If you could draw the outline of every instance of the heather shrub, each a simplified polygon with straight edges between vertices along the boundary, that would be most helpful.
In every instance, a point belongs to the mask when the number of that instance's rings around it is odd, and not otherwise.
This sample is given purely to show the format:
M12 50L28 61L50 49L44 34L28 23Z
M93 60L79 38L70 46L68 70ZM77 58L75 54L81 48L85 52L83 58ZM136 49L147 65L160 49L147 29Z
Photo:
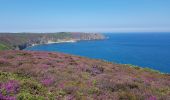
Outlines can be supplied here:
M33 56L29 53L23 52L25 53L18 53L15 55L22 56Z
M52 78L46 78L42 80L41 79L41 83L46 86L47 86L51 85L54 81L54 79Z
M76 94L77 97L79 97L83 96L83 92L81 91L77 91Z
M119 95L119 100L140 100L139 97L140 99L139 95L138 97L134 94L131 93L127 91L122 91L118 93Z
M99 83L99 88L103 90L112 91L113 91L114 87L114 83L112 82L108 79L103 79L105 80L100 80Z
M67 93L63 90L61 89L57 91L57 95L59 96L63 96L62 97L66 95Z
M56 100L56 95L55 97L54 93L48 92L47 95L48 100Z
M3 58L10 59L16 58L12 55L8 55Z
M153 96L149 96L151 97L147 98L147 100L157 100L157 97Z
M0 89L4 91L2 92L6 95L17 94L19 90L19 83L17 81L13 80L10 80L4 83L2 83L0 88L2 88Z
M5 96L0 93L0 100L16 100L16 97L14 96Z
M93 80L92 83L93 85L97 85L97 80Z
M99 88L105 90L113 92L116 92L121 90L122 91L129 91L133 89L139 89L139 88L138 84L133 82L129 82L119 83L115 81L111 81L108 79L102 79L104 80L100 80L98 83L100 84L98 84Z
M156 92L163 95L170 94L170 88L166 87L164 88L159 88L155 89L155 93Z
M78 89L74 86L67 86L63 88L63 91L67 94L72 94L76 92L77 90Z
M148 68L144 68L143 70L148 72L159 73L161 73L159 71L152 69Z
M23 77L25 76L28 77L37 77L37 76L41 74L37 72L40 72L38 71L34 68L35 69L31 68L34 66L29 65L31 66L26 65L24 66L19 67L17 71L15 73Z
M8 79L10 79L8 78L12 75L11 74L6 72L1 72L0 70L0 79L3 83L4 82Z
M26 77L18 76L20 75L4 72L0 72L0 91L1 95L0 93L1 98L6 98L5 100L17 100L11 98L15 98L17 97L13 97L16 96L18 97L16 98L20 100L44 100L42 96L45 95L46 95L47 90L42 85L36 81L30 78ZM11 99L6 99L10 97ZM11 80L12 79L14 80Z
M29 93L25 92L21 92L23 93L19 93L17 96L17 99L20 100L46 100L45 97L41 96L33 95Z
M32 94L34 94L41 95L39 94L43 95L44 94L46 90L42 85L37 82L35 82L30 80L27 80L23 81L21 85L22 91L28 92Z
M170 75L166 74L154 73L145 69L131 65L131 67L125 65L121 65L108 63L102 61L83 58L74 56L75 57L68 56L63 54L39 52L29 52L22 54L26 51L10 51L11 58L8 59L6 53L0 53L0 60L4 62L10 62L11 65L6 67L0 67L0 100L62 100L122 100L151 100L156 98L158 100L169 100L170 88Z
M80 77L85 80L88 80L90 78L90 74L86 72L82 72Z
M129 64L124 64L127 65L136 69L139 70L142 68L140 67L135 65Z
M1 59L0 57L0 67L3 67L11 65L6 59Z
M96 95L100 94L100 92L99 88L95 87L91 87L88 91L89 94L98 94Z
M104 68L100 66L96 65L94 65L90 68L85 70L87 71L86 72L90 73L91 75L96 76L98 74L100 74L104 72Z
M61 59L57 59L56 62L59 63L63 63L65 61Z

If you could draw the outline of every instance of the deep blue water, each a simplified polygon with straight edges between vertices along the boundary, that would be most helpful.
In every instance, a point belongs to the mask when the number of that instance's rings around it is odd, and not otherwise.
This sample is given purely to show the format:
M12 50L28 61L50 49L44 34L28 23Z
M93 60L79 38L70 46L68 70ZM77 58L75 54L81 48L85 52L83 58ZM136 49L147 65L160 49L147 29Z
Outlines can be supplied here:
M80 41L76 43L66 43L56 44L40 45L28 48L25 50L45 51L51 51L62 52L70 54L78 55L93 58L102 59L113 62L124 64L131 64L143 67L147 67L152 68L158 70L162 72L170 73L170 34L168 33L155 33L149 34L143 33L129 34L125 33L123 34L106 34L109 38L110 39L100 40L84 41Z

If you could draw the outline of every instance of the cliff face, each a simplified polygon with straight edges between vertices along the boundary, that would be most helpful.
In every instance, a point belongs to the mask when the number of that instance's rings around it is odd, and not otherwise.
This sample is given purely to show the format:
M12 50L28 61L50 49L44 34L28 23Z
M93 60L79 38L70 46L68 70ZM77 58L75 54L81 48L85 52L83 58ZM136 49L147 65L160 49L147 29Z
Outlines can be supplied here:
M21 50L29 46L32 46L34 44L45 44L49 42L49 41L53 42L64 41L73 40L77 41L82 40L91 40L102 39L106 38L104 36L100 34L90 33L68 33L63 32L59 33L48 33L44 34L46 33L41 34L31 33L2 33L0 35L0 43L1 45L5 45L9 47L7 48L13 49L17 49Z
M130 65L124 65L114 64L98 60L89 59L81 57L64 54L60 53L42 52L20 51L0 51L0 100L15 100L15 98L18 100L169 100L170 96L170 75L166 74L161 74L150 70L137 67L130 67ZM12 99L6 99L10 97Z

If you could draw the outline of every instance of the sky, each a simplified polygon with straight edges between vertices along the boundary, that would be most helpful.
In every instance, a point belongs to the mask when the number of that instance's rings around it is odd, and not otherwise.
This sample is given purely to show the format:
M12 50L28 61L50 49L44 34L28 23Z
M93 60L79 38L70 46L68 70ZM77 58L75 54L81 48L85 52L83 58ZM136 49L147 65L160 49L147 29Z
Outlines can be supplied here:
M170 0L0 0L0 32L59 32L63 31L76 32L170 32Z

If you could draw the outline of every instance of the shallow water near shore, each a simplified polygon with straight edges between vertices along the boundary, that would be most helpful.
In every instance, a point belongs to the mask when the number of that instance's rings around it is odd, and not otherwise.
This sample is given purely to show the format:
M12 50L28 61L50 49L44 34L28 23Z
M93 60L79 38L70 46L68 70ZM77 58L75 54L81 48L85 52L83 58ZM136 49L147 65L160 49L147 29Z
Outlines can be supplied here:
M24 50L41 51L64 52L65 53L71 54L88 57L90 58L101 59L113 62L124 64L131 64L143 67L147 67L167 73L170 73L170 33L121 33L119 34L105 34L105 35L110 38L103 40L99 40L81 41L73 43L63 43L51 44L39 45L27 48Z

